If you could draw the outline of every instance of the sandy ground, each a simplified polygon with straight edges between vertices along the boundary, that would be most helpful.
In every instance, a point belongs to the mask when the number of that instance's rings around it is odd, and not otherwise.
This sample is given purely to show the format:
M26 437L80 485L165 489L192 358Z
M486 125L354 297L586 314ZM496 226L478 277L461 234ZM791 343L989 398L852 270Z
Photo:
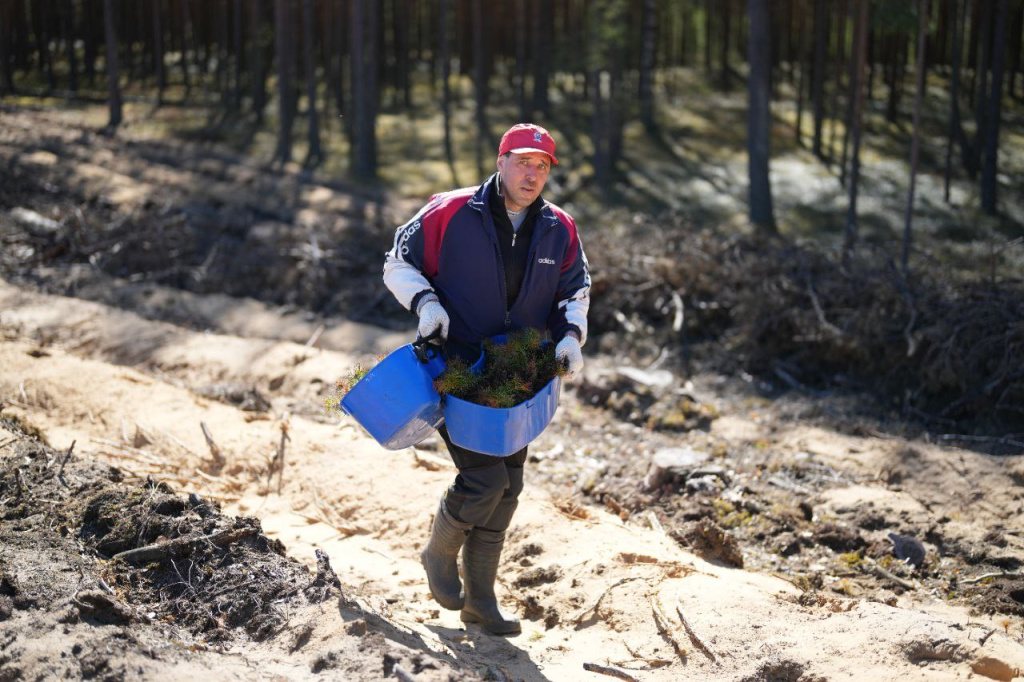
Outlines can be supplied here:
M527 617L521 636L501 639L460 623L457 613L440 610L428 594L418 557L438 497L455 472L437 445L394 452L384 451L345 416L325 415L318 405L325 386L360 358L403 342L403 336L352 324L331 331L332 351L286 341L190 331L96 303L34 293L0 282L0 394L6 413L19 415L41 428L58 451L75 442L78 455L116 464L130 475L159 477L181 490L221 499L228 513L258 516L267 534L284 542L290 555L315 567L314 547L327 551L349 597L408 637L404 644L450 661L459 669L486 676L530 680L602 679L584 665L612 666L642 680L711 679L963 679L975 675L1007 680L1024 668L1021 618L973 617L935 595L904 597L896 606L838 596L807 601L788 580L707 562L683 550L657 523L640 514L628 523L597 507L569 514L558 492L530 483L511 531L502 566L500 593L503 605ZM309 617L313 634L299 655L280 639L243 646L249 676L314 677L309 660L347 637L346 620L330 609ZM257 387L273 404L264 417L203 396L204 388L225 383ZM785 434L797 448L836 449L835 460L850 459L848 443L808 431ZM567 394L546 439L593 417ZM715 423L725 436L757 437L765 428L748 416L731 413ZM270 325L279 313L254 302L238 301L251 328ZM861 439L860 467L877 467L887 452L885 445ZM285 424L289 438L280 490L277 475L267 478ZM205 425L225 458L215 470L201 424ZM149 667L144 675L155 679L179 675L179 667ZM37 645L57 656L68 643L57 638ZM232 655L223 654L227 671L245 676ZM870 491L847 489L854 502L870 497ZM196 659L187 666L219 666L218 660ZM837 492L832 504L852 503Z

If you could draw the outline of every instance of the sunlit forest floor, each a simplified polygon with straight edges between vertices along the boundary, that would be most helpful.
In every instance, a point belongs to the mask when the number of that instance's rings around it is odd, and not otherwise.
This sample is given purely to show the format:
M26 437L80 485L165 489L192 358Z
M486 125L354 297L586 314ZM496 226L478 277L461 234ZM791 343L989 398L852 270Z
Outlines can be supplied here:
M591 183L586 108L567 97L554 97L551 122L563 161L547 194L578 218L595 279L586 377L565 391L555 421L531 448L528 488L503 562L502 603L527 618L524 636L501 641L464 625L429 599L417 558L436 499L453 472L437 439L401 453L385 453L348 418L325 412L322 402L347 367L408 341L413 321L380 286L380 261L394 230L432 193L457 184L441 153L441 119L423 103L413 117L386 109L380 121L381 184L346 180L345 148L333 119L324 166L302 169L304 130L295 130L297 163L272 164L275 135L198 107L128 102L125 124L114 138L99 133L107 118L103 105L23 99L0 108L0 296L1 506L4 537L17 537L0 560L0 670L90 676L98 670L251 676L238 651L267 676L370 675L397 663L421 679L578 679L584 663L616 666L648 679L834 678L856 668L869 677L982 675L1001 680L1024 666L1024 462L1014 430L1020 325L1022 127L1019 109L1007 112L1002 149L1001 218L983 218L973 186L957 175L951 208L943 202L937 166L944 155L941 86L930 103L910 276L897 269L906 196L906 132L873 120L865 143L860 246L848 269L838 265L847 204L836 173L792 142L793 111L778 104L772 180L782 240L758 240L745 224L744 94L711 91L695 73L670 80L656 138L630 121L614 187L605 193ZM212 546L150 568L106 559L117 550L190 534L254 528L230 516L257 516L263 533L312 570L317 547L330 555L345 599L332 592L326 572L297 578L269 544L245 538L231 554L232 572ZM476 170L470 91L464 86L455 124L458 184L475 183L491 168ZM972 373L1005 392L992 409L942 413L960 397L951 387ZM514 120L511 107L488 110L495 137ZM686 637L682 613L709 651ZM226 517L211 515L203 500L219 500ZM33 442L31 426L50 439L51 450ZM153 487L149 477L195 499ZM338 608L317 605L330 593Z

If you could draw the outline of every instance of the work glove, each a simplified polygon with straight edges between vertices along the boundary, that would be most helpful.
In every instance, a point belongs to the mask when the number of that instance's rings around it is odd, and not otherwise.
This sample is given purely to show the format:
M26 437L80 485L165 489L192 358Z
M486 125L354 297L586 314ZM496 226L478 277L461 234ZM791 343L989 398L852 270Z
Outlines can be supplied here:
M555 349L556 361L566 368L566 378L572 380L579 376L584 364L580 342L572 334L567 334L557 345Z
M422 302L418 309L419 321L418 334L421 339L428 339L433 343L440 345L447 339L450 321L447 313L436 297L432 297Z

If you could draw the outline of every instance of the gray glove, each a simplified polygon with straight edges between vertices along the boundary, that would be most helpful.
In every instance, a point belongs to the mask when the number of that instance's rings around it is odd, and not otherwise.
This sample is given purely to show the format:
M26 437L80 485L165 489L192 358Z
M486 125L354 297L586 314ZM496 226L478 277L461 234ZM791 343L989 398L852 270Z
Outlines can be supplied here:
M418 307L418 314L419 318L418 333L420 338L428 338L433 336L430 341L439 345L447 339L450 321L448 314L435 296L430 296L422 301Z
M567 369L566 377L569 381L578 377L582 370L584 364L580 342L572 334L567 334L557 345L555 349L556 361L563 364Z

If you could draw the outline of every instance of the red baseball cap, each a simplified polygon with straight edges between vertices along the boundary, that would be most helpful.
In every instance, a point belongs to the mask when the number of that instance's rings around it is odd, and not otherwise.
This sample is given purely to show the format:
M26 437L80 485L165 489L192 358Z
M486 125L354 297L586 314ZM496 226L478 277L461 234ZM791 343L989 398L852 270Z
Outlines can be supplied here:
M534 152L544 153L549 156L553 164L557 165L558 161L555 155L555 144L554 140L547 130L534 124L518 124L511 127L502 137L499 148L499 156L508 153L522 154Z

